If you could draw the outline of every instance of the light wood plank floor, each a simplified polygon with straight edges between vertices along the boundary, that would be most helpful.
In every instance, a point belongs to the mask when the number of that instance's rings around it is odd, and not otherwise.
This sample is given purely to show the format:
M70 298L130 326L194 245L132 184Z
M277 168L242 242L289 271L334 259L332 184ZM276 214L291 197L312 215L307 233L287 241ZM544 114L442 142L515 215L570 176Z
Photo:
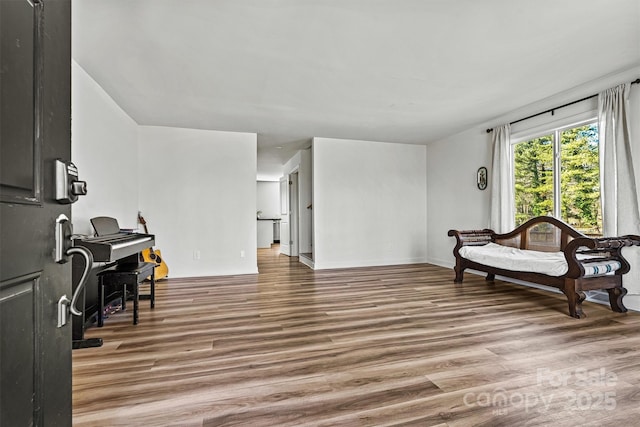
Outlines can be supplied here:
M511 426L524 425L559 426L638 425L640 414L640 319L639 313L615 314L606 306L585 302L586 320L570 319L563 295L500 282L488 286L481 277L467 273L463 286L454 286L452 270L425 264L325 271L316 272L270 249L259 250L259 275L188 279L169 279L158 283L156 308L150 311L147 300L141 302L140 324L131 325L131 310L114 314L102 328L89 328L87 337L103 337L105 344L100 348L73 351L74 426L401 426Z

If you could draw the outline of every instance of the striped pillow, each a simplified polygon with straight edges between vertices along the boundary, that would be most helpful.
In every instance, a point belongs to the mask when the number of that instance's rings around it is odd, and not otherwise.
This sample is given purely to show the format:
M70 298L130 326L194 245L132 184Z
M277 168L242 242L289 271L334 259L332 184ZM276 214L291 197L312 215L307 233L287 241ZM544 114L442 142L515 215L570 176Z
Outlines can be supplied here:
M603 262L585 263L583 264L585 271L584 277L596 276L610 274L621 268L621 263L618 261L601 261Z

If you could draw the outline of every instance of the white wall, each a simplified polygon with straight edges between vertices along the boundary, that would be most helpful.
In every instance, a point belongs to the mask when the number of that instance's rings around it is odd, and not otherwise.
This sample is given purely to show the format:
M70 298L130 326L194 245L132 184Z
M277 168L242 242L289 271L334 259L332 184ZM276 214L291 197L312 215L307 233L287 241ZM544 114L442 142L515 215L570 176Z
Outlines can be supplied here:
M122 228L137 228L138 192L137 125L75 61L72 64L72 160L79 169L79 178L87 182L88 193L72 205L74 232L81 234L94 234L89 219L96 216L109 216L117 218Z
M426 163L426 146L318 138L313 139L313 208L315 237L314 262L317 269L426 262L427 256L426 241L427 208Z
M484 166L489 169L489 179L492 179L490 139L484 128L478 127L428 146L427 177L428 210L427 217L427 249L430 263L450 267L454 265L452 238L447 237L447 230L452 229L482 229L488 227L490 207L490 189L478 190L476 183L476 174L479 167Z
M486 166L489 170L489 182L492 178L490 135L486 133L485 129L522 118L593 94L621 83L633 80L640 76L640 66L617 74L607 76L584 85L578 86L558 95L529 106L524 107L504 116L428 145L427 187L428 201L428 251L430 263L450 267L455 263L452 251L455 242L454 238L446 236L449 229L468 229L485 228L489 226L490 190L479 191L476 186L476 172L479 166ZM585 112L597 108L596 100L593 99L571 107L556 110L554 115L548 114L513 125L511 133L522 134L567 118L580 116ZM640 309L640 283L625 284L631 294L638 294L638 296L627 295L624 301L628 308ZM640 86L632 85L632 104L640 113ZM638 130L631 130L635 136L640 135L640 124L637 119L632 125ZM640 154L640 139L636 137L637 150ZM636 177L640 184L640 177Z
M139 191L140 209L148 224L150 232L156 235L156 249L160 249L170 269L170 277L185 277L257 273L256 218L256 134L212 131L164 127L140 126L139 131Z
M74 233L93 234L89 219L96 216L111 216L117 218L122 228L137 228L137 211L142 211L151 232L156 235L156 249L161 249L173 277L257 273L256 244L256 134L138 126L78 64L72 62L72 159L79 169L80 178L87 181L88 193L72 206ZM277 211L279 195L276 182L276 207ZM200 259L195 260L194 251L199 251Z
M257 193L256 212L259 210L262 211L261 218L280 218L280 202L279 181L257 181L256 188Z

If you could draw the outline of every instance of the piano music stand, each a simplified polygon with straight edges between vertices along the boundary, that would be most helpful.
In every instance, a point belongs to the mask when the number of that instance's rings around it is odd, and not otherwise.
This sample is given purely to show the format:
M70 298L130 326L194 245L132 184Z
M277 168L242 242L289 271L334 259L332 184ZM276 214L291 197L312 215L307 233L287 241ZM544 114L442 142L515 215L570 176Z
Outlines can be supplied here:
M94 229L97 236L103 236L112 234L116 234L120 232L120 228L117 219L110 217L100 216L102 217L96 217L89 219Z

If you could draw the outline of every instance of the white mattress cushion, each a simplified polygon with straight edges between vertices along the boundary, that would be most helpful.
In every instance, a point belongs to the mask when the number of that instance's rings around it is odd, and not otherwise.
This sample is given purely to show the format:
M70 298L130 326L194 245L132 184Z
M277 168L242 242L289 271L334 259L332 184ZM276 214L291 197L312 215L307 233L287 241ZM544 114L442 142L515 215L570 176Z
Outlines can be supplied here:
M492 243L480 246L464 246L458 250L460 255L469 260L485 265L512 271L518 271L540 273L552 276L562 276L569 270L563 252L545 252L519 249ZM609 261L609 262L593 264L594 268L590 268L585 264L585 276L592 276L612 273L621 267L619 261ZM592 257L585 255L579 255L579 259L584 260Z

